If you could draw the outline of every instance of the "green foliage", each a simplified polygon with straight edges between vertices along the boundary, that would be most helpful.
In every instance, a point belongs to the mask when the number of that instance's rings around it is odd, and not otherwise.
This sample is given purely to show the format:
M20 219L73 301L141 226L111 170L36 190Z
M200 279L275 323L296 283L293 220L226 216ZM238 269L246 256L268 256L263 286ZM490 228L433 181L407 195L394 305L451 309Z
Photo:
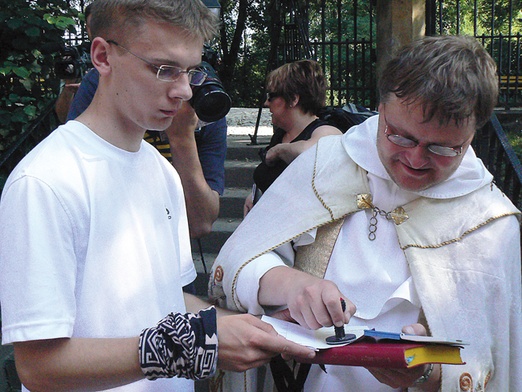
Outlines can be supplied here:
M443 22L442 31L447 34L460 34L476 36L484 34L509 34L522 31L522 0L497 0L493 3L489 0L443 0L441 13ZM473 12L476 2L477 12ZM509 19L511 13L515 14L513 18Z
M522 160L522 131L518 131L518 132L513 131L511 132L507 132L508 139L519 159Z
M269 6L270 0L253 1L249 0L220 0L222 16L222 27L220 44L222 64L218 71L224 85L232 100L234 107L258 107L260 98L264 88L264 82L267 71L270 46L270 38L268 34L268 19L267 10ZM246 10L242 15L241 10ZM241 25L244 20L245 26Z
M280 36L279 42L272 42L282 29L282 23L292 24L291 16L285 15L290 20L282 21L278 19L282 16L282 8L288 7L288 3L271 0L246 1L220 0L223 21L222 28L221 47L224 69L219 70L224 84L235 106L259 107L266 75L273 67L294 59L285 58L280 50L277 57L271 57L271 44L282 44L285 35ZM314 57L323 64L330 84L333 88L328 104L337 104L350 100L370 104L359 97L345 96L350 92L357 91L368 84L368 80L374 73L370 37L376 33L370 31L371 26L375 27L375 23L370 23L370 18L376 15L370 15L370 0L359 0L355 2L343 1L341 7L337 1L315 2L308 2L308 15L303 15L308 36L312 42ZM231 63L229 56L233 46L239 44L233 40L240 32L241 36L241 49L238 56ZM246 30L241 32L239 26L241 5L246 3L247 13ZM343 42L342 49L334 51L338 46L328 44ZM295 58L305 58L304 51ZM321 42L326 44L316 46L313 42Z
M332 89L328 91L328 105L341 105L347 102L356 102L371 107L370 97L359 94L368 84L368 80L375 80L374 46L371 38L376 36L376 24L371 22L371 18L375 18L375 10L371 5L371 0L359 0L340 2L311 2L309 10L309 35L312 42L322 42L322 45L314 45L315 59L322 63L327 78Z
M232 92L236 102L245 107L258 107L260 106L264 89L265 78L268 71L268 66L269 52L270 48L267 44L270 40L266 23L266 2L260 2L257 4L252 4L248 14L248 29L255 32L248 37L244 52L239 55L234 78L237 81L246 81L243 83L233 83L234 88Z
M70 8L65 0L44 1L0 0L0 20L5 21L0 27L0 101L0 152L8 146L24 128L53 97L57 89L57 82L53 76L53 64L57 49L63 42L63 34L66 29L73 30L79 12Z
M458 34L476 36L496 61L499 75L515 75L521 72L521 61L520 52L522 48L522 0L497 0L493 3L489 0L442 0L441 5L442 26L438 27L443 34ZM500 102L501 106L517 104L520 100L520 93L502 92Z

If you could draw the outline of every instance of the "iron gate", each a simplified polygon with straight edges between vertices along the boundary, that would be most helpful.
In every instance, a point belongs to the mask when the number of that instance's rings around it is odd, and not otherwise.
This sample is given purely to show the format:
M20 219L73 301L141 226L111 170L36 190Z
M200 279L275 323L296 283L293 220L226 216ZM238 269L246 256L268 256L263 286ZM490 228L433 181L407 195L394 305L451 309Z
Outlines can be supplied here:
M462 34L476 36L495 60L498 67L500 91L499 106L509 108L522 106L522 59L521 55L522 43L521 39L522 27L522 0L426 0L427 14L426 34L430 35L453 34Z
M338 106L350 101L374 109L377 105L375 68L376 58L375 53L376 41L375 6L371 0L337 0L305 1L291 0L281 2L280 14L273 31L280 29L279 39L276 43L275 60L271 62L276 66L299 59L308 58L320 61L330 85L327 94L327 105Z
M330 84L328 95L329 105L337 105L347 102L357 102L374 109L377 105L375 68L376 60L375 52L376 48L375 0L323 0L319 1L301 0L280 0L280 15L272 31L277 35L275 57L272 62L275 66L302 58L311 58L321 62ZM463 34L475 36L487 48L498 64L500 91L499 106L507 108L522 107L522 0L426 0L426 35Z

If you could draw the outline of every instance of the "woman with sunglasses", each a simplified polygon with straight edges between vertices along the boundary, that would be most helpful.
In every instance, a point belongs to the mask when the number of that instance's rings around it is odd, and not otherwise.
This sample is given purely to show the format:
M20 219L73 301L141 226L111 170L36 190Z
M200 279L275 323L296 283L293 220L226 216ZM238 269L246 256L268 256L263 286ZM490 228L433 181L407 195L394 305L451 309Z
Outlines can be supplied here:
M266 86L267 91L265 105L271 111L274 133L268 146L260 151L261 162L254 172L254 185L252 194L247 197L244 207L244 216L248 213L260 196L275 180L298 155L315 144L323 136L342 134L339 129L318 118L319 110L324 107L326 98L326 81L320 64L312 60L302 60L285 64L271 72L267 77Z

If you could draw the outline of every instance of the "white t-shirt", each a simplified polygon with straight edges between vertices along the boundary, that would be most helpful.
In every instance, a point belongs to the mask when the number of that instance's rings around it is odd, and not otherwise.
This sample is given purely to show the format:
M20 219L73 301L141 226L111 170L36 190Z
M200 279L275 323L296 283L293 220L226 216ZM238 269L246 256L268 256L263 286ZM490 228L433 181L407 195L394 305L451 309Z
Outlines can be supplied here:
M56 130L25 157L7 180L0 204L0 297L2 308L2 338L4 344L21 341L67 337L137 337L143 328L153 326L170 312L185 312L182 287L194 280L196 274L192 260L184 198L179 177L171 165L151 146L144 141L138 152L124 151L108 143L79 122L71 121ZM117 389L123 391L138 391L193 390L193 382L184 378L151 382L146 380Z

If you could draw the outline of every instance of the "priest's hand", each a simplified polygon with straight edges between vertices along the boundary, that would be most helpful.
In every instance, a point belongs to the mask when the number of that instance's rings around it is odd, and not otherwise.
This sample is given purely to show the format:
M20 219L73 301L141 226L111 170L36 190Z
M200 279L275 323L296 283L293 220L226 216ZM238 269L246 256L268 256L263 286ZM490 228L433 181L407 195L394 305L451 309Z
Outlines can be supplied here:
M275 267L268 271L260 280L259 303L263 305L274 306L286 306L288 309L285 315L286 320L292 320L309 329L317 329L324 326L328 327L334 325L340 327L347 323L355 312L356 308L338 288L336 284L331 281L318 278L304 272L289 267ZM346 309L343 313L340 298L345 299Z
M425 391L438 391L440 387L440 383L441 369L440 365L427 365L415 367L410 369L396 369L374 368L368 368L371 374L380 382L394 388L408 388L414 386ZM408 334L426 336L427 334L425 327L420 324L414 324L403 327L402 332Z

